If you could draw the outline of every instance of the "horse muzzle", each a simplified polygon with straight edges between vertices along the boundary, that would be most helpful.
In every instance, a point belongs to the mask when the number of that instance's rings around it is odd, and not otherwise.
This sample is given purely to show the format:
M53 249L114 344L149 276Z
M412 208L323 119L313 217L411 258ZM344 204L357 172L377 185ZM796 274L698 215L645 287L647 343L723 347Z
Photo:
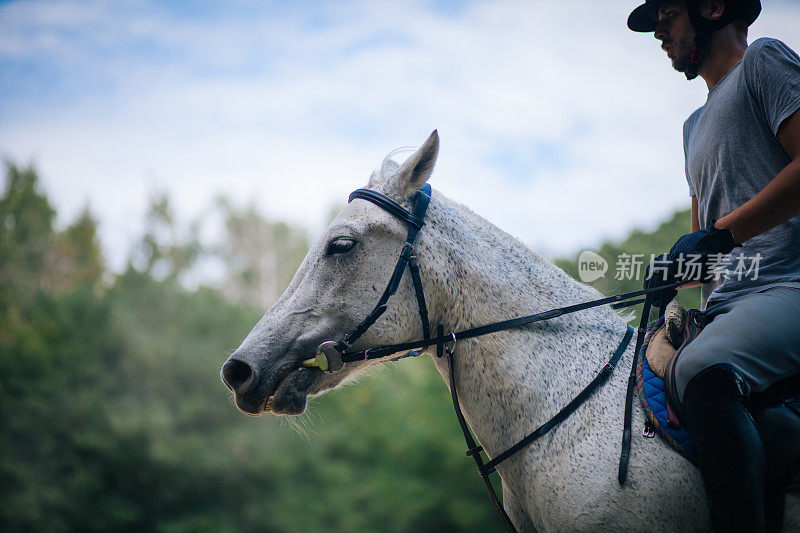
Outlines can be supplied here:
M277 414L301 414L305 409L308 392L322 374L322 369L298 367L294 364L284 364L279 368L266 372L245 353L233 353L222 367L221 374L222 381L234 394L236 405L239 410L251 416L259 416L268 411Z

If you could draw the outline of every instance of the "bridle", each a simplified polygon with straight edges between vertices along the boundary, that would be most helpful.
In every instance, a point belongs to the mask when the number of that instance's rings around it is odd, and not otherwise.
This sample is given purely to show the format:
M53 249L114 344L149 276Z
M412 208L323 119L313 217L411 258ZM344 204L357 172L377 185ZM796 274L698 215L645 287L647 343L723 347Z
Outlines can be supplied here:
M651 306L651 293L677 288L680 282L603 298L455 332L445 333L443 326L439 325L435 336L431 336L428 312L419 268L414 251L414 241L422 228L431 197L431 186L426 183L415 194L411 212L382 194L370 189L357 189L350 194L348 202L358 198L371 202L407 224L408 232L394 269L386 288L373 309L365 318L339 341L326 341L319 345L316 356L302 362L302 367L316 367L324 371L335 372L341 369L345 363L377 359L404 352L399 358L420 355L425 348L436 345L436 355L440 358L447 354L450 372L450 390L455 412L468 447L466 454L474 459L494 505L508 531L517 531L495 492L489 477L499 464L547 433L569 416L608 380L629 344L635 330L629 325L621 342L608 361L589 384L552 418L502 453L484 463L483 449L474 439L461 410L456 389L456 371L454 361L455 346L458 341L550 319L574 312L607 304L616 309L644 303L633 361L627 387L623 437L618 476L619 484L625 483L631 440L632 398L635 387L637 356L643 342ZM389 298L396 293L406 268L410 271L423 330L423 339L359 350L352 349L352 345L371 327L386 310Z
M357 189L350 194L348 203L356 199L364 199L382 208L408 225L406 240L386 288L372 311L340 341L325 341L318 348L316 357L303 362L303 366L315 366L330 372L334 372L340 369L344 363L385 357L384 350L379 348L360 351L349 350L352 346L377 320L386 311L388 299L397 291L407 266L411 274L423 329L424 342L430 339L430 328L426 303L418 265L414 252L414 243L418 233L423 225L431 195L431 187L427 183L416 192L413 207L411 213L394 201L376 191L368 189ZM419 352L410 355L418 355L423 352Z

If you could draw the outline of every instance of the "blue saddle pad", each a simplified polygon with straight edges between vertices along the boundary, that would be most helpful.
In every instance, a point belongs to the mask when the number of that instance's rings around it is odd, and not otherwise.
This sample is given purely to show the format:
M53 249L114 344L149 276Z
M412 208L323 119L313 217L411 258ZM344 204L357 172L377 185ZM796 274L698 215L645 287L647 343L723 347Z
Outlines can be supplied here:
M665 321L662 316L650 327L642 346L637 367L637 389L639 393L641 403L647 418L655 432L669 444L675 450L692 463L697 464L696 450L689 434L683 426L676 429L669 426L667 419L668 407L668 402L663 380L653 372L648 363L646 356L647 348L652 337Z

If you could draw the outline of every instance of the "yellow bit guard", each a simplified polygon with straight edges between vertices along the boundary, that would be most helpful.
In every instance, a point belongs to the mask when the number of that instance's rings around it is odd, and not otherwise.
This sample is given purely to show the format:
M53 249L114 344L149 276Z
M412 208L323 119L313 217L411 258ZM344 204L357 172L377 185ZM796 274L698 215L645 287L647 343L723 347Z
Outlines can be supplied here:
M315 357L303 361L302 366L307 367L317 367L324 371L328 370L328 361L327 356L323 353L318 353Z

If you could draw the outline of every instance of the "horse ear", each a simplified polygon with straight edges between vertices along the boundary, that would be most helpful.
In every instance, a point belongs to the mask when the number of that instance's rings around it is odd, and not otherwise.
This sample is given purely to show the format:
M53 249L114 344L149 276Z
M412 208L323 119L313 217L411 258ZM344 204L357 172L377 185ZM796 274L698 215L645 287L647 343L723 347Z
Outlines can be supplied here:
M438 130L434 130L422 146L400 166L392 180L394 187L402 198L406 198L421 188L429 178L432 173L438 155L439 143Z

